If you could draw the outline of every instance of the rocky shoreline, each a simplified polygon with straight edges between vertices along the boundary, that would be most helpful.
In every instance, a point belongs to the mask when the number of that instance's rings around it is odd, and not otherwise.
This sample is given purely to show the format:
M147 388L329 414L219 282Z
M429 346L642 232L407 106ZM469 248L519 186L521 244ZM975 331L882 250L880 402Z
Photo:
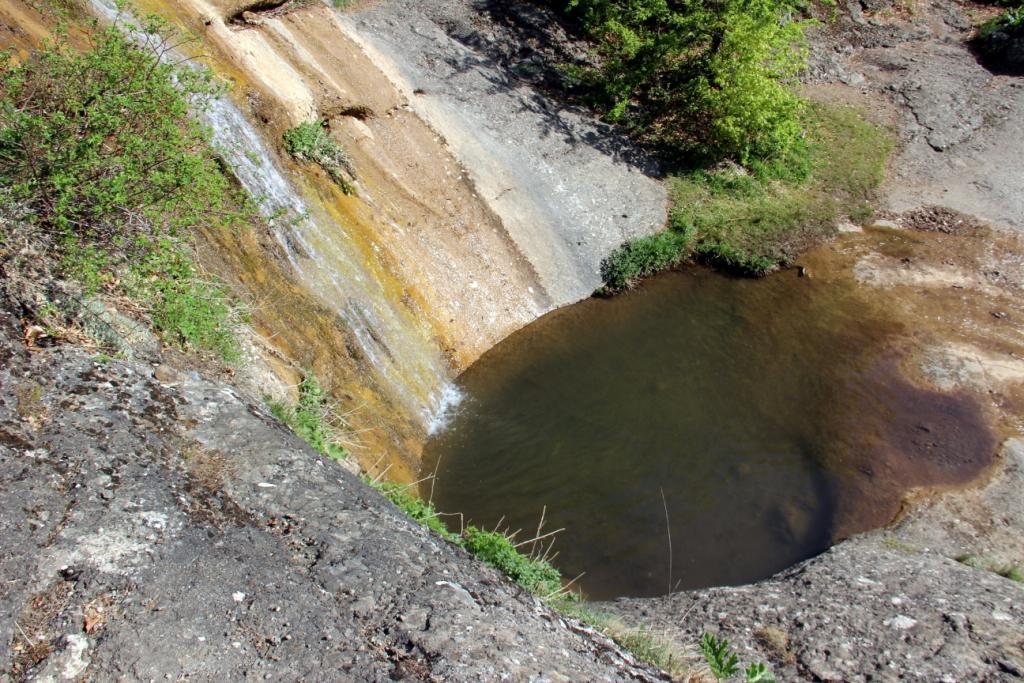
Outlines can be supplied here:
M562 617L482 563L412 521L346 469L319 456L265 411L230 387L159 362L106 360L73 345L28 351L6 299L0 313L0 515L0 611L9 616L0 623L0 680L495 680L658 680L662 677L588 627Z
M555 612L461 550L415 524L344 468L321 458L236 388L201 377L182 358L151 351L132 361L111 360L72 345L33 349L16 308L5 298L0 303L0 603L8 619L0 620L0 680L236 680L664 680L592 628ZM923 382L980 395L1006 441L989 479L963 491L916 493L893 526L844 541L822 555L755 585L687 592L650 600L624 600L599 606L690 651L703 631L729 638L746 659L767 661L781 680L1009 681L1024 678L1024 589L1010 570L1024 566L1024 444L1019 440L1023 377L1017 304L1024 280L1019 251L999 251L986 235L970 244L977 261L957 261L955 244L928 258L863 255L854 268L864 286L914 293L906 315L951 329L949 337L927 339L908 372ZM882 1L848 3L814 35L814 59L806 87L816 96L860 105L897 130L901 144L882 197L889 228L955 229L947 222L967 213L991 223L996 236L1024 229L1024 79L986 71L967 46L973 16L985 7L937 0L910 6ZM466 20L467 2L438 2L403 24L429 47L431 38L415 32L428 19L452 41L489 55L485 70L467 68L456 74L516 72L523 78L501 84L508 92L547 84L542 46L521 59L494 46L515 33ZM970 298L992 308L951 322L956 301ZM369 7L363 29L386 34L386 11ZM636 182L659 200L646 208L660 216L660 194L638 175ZM423 101L445 98L444 83L434 83ZM623 215L625 236L645 222ZM531 9L520 18L535 25L540 21Z
M843 541L829 551L765 581L749 586L700 590L647 600L622 600L601 606L627 620L644 624L670 641L691 644L705 631L730 639L747 660L768 660L781 680L852 681L895 680L934 681L1008 681L1024 679L1024 591L1019 572L1024 563L1023 443L1016 438L1005 440L990 478L963 491L921 492L909 496L899 519L887 528ZM883 188L884 226L962 235L959 249L986 253L968 265L954 256L955 246L943 256L910 253L880 277L869 255L858 261L859 285L899 289L908 298L957 299L986 311L986 283L1000 280L1007 302L1020 297L1019 246L997 246L1002 234L1012 241L1024 223L1024 78L989 72L970 50L971 25L984 6L938 0L906 7L888 2L844 3L838 20L824 22L812 35L812 66L806 86L812 96L856 104L898 132L900 147ZM1006 435L1020 434L1019 413L1009 395L1019 391L1019 378L1000 372L999 365L1016 362L1015 351L989 354L951 342L944 351L926 351L908 371L947 391L974 390ZM919 322L918 335L959 339L971 334L994 345L1019 341L1019 325L982 332L977 321L934 303L907 308L906 320ZM968 236L978 219L992 227L988 237ZM955 271L976 279L966 285L944 276ZM1007 316L996 305L993 317Z

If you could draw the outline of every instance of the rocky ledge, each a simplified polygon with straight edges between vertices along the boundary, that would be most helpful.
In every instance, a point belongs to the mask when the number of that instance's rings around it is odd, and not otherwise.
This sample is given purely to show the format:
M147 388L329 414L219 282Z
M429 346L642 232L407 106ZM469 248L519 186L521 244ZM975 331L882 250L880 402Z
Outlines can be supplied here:
M780 680L846 681L1015 681L1024 677L1024 585L997 573L1011 566L1004 558L1020 557L1024 524L1024 442L1012 440L1003 448L1003 472L986 487L934 500L888 530L862 535L837 545L824 554L758 584L681 593L651 600L622 600L605 606L625 619L643 623L666 639L685 643L694 643L706 631L731 641L744 661L768 661Z
M0 311L0 577L0 657L4 663L0 680L497 680L610 680L658 678L612 644L577 623L562 618L463 551L418 526L345 469L320 457L255 404L229 387L187 372L142 362L106 361L72 345L28 352L16 316Z

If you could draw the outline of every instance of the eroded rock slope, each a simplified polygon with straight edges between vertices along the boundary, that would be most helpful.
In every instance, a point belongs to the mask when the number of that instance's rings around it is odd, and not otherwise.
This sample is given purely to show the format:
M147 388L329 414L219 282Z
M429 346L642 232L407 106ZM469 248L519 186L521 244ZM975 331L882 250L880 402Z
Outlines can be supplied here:
M653 676L611 645L566 622L493 571L411 521L343 468L319 457L271 417L230 388L188 372L140 362L98 361L83 349L67 346L27 352L15 316L0 311L0 576L0 680L499 680L618 680Z

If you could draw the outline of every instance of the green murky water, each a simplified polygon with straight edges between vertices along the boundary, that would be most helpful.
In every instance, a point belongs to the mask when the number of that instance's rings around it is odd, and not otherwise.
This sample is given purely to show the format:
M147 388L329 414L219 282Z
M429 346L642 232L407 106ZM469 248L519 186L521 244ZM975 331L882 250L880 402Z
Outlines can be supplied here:
M785 273L760 281L729 278L700 268L656 277L639 290L610 300L593 299L549 314L495 347L459 379L468 397L449 428L427 444L426 469L439 475L422 489L445 512L462 512L468 524L522 530L517 539L532 538L544 507L547 511L545 530L566 529L557 536L555 564L569 577L584 574L578 583L590 598L657 595L672 589L744 583L767 576L827 548L839 536L886 523L898 509L900 493L909 485L958 480L983 466L981 453L993 445L971 400L922 390L900 379L896 353L903 328L845 287Z

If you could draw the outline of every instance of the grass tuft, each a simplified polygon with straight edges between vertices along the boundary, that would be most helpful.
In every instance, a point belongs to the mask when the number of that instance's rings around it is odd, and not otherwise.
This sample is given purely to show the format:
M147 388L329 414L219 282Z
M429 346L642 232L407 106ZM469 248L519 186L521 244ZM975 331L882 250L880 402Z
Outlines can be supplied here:
M739 274L760 276L791 262L799 253L833 235L836 224L843 216L860 222L870 217L873 193L883 179L886 160L893 147L892 136L868 122L855 110L811 103L804 114L809 143L772 162L754 162L745 167L730 163L677 175L670 180L672 203L667 232L628 242L610 255L601 268L608 290L626 289L640 278L674 266L690 257Z
M1024 574L1019 566L1011 564L1004 565L1000 565L977 555L969 554L962 554L953 559L971 568L989 571L1016 582L1024 582Z
M562 588L562 577L559 571L545 560L530 557L516 549L508 538L500 532L483 530L469 525L462 534L462 544L465 549L494 568L504 573L521 586L532 593L542 596L550 596L559 593Z
M334 424L337 420L325 392L313 372L307 372L299 384L299 399L294 407L281 402L267 401L272 414L286 424L302 439L321 454L333 460L340 460L348 457L349 453L343 445L339 427Z
M366 480L368 484L382 494L415 521L425 526L450 541L461 544L459 536L451 532L431 502L425 501L414 493L410 492L410 486L387 482Z
M346 195L356 195L356 189L352 182L357 177L351 157L341 145L331 138L321 122L306 122L284 132L283 139L286 151L298 161L317 163L342 190Z
M694 667L687 663L694 659L680 651L671 643L645 628L629 626L616 617L596 610L578 601L561 598L552 602L553 606L564 615L588 624L616 642L619 646L631 652L638 660L668 673L675 678L690 680L694 673Z

